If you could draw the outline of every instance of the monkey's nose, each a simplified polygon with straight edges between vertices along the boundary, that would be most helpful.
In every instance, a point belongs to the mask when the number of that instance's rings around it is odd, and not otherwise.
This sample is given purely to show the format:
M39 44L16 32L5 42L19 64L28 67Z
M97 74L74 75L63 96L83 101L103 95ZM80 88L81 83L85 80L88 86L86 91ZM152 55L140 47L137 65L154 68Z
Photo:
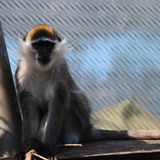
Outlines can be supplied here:
M50 62L50 58L48 57L38 56L38 58L37 59L40 64L44 65L49 63Z

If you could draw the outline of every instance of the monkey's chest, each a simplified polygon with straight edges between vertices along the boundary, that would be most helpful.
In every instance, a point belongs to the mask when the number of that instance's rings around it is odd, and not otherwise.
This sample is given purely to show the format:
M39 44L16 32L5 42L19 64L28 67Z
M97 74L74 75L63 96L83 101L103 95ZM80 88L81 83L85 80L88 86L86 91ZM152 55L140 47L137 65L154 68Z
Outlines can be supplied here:
M43 81L35 81L37 82L32 82L28 83L27 88L27 90L32 96L36 101L37 102L40 104L47 102L52 98L54 97L54 85L46 81L47 82Z

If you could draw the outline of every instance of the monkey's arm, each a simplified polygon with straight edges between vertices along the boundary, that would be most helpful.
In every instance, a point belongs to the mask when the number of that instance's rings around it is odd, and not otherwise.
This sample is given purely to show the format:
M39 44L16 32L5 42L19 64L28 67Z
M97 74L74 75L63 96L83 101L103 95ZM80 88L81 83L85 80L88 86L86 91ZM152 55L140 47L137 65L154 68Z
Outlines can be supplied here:
M59 79L56 85L54 98L53 96L48 103L48 110L44 118L41 122L40 131L40 135L42 142L46 148L49 153L50 153L54 152L56 145L57 138L62 127L62 123L64 119L64 115L66 111L68 103L68 93L64 81L63 83L63 79L60 80Z
M22 116L23 133L22 137L23 149L27 151L29 149L35 148L39 147L40 143L39 144L37 133L39 125L40 114L38 108L31 95L29 95L29 93L25 91L23 91L19 93L19 99L20 105Z

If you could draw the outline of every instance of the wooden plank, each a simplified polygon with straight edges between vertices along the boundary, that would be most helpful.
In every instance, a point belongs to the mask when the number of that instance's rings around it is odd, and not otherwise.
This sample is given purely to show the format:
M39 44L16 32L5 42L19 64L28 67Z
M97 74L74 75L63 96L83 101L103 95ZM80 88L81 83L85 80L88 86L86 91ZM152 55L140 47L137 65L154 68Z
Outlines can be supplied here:
M11 70L7 53L4 37L2 30L1 23L0 25L0 156L4 156L5 154L10 155L14 154L18 150L19 145L18 142L20 142L20 138L21 123L18 106L16 94L11 72Z
M56 155L57 160L91 160L89 159L98 160L147 160L159 160L160 158L160 140L118 140L114 141L108 140L110 141L100 141L87 143L81 144L84 146L80 147L58 147L58 151ZM10 157L6 158L0 158L0 160L13 160L11 159L13 158Z
M60 147L58 150L57 158L65 160L70 159L78 159L76 160L84 159L88 160L89 159L111 159L109 160L116 159L120 159L126 160L124 159L135 160L145 160L156 160L160 159L160 140L118 140L114 141L100 141L87 143L83 144L83 147Z

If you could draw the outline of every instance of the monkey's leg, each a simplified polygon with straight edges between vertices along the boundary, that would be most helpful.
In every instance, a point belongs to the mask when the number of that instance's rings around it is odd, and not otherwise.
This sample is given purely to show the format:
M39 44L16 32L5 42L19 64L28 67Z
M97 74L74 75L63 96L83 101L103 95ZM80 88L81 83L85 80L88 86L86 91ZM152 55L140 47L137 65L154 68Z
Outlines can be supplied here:
M39 148L40 143L38 139L37 133L38 131L40 120L40 113L38 107L31 98L27 97L25 98L28 100L23 101L23 104L21 104L22 111L23 123L23 136L22 134L23 140L23 146L24 150L32 149L34 148L35 150L38 146Z
M71 101L72 112L70 114L72 125L72 131L74 126L74 128L75 132L73 133L78 133L79 139L80 142L83 139L88 139L91 133L91 129L90 116L90 109L88 100L85 95L81 92L77 92L72 92L71 95L72 98Z
M61 131L60 135L57 142L59 144L75 144L80 142L81 140L90 136L91 129L91 125L89 119L89 114L90 110L89 109L88 102L85 96L82 92L78 91L74 92L71 92L71 96L70 107L67 111L64 118L66 119L63 122L63 127Z
M80 139L80 135L81 133L79 131L79 127L78 127L76 122L74 118L73 120L73 116L72 118L73 115L70 110L65 114L65 115L63 123L63 126L61 131L57 140L57 144L59 145L64 144L75 144L79 143Z
M64 93L66 91L62 91L61 93L56 94L54 98L49 102L48 107L48 111L45 116L43 120L42 119L43 123L41 123L41 132L40 130L41 135L40 136L43 144L46 148L49 153L54 153L56 145L57 138L59 134L62 127L63 120L65 111L66 111L66 99L65 101L66 95L64 95Z

